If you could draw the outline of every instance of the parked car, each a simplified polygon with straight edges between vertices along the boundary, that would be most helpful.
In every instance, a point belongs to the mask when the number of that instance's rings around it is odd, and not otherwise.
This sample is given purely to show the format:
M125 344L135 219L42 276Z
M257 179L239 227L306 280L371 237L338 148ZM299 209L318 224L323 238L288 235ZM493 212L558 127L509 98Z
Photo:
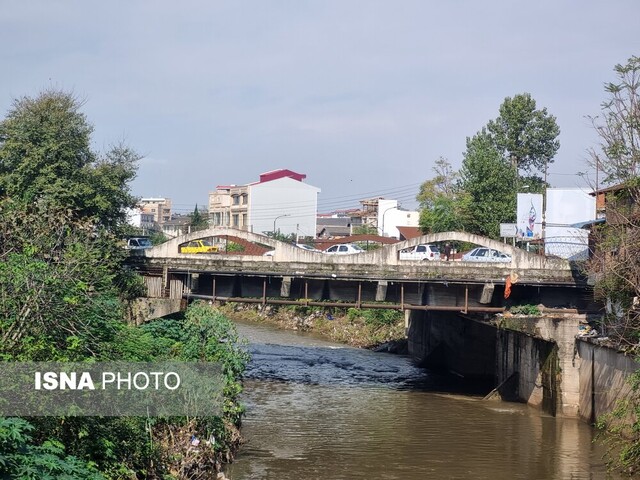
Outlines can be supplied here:
M191 241L184 245L180 246L179 251L181 253L190 254L213 253L218 253L218 247L213 245L210 241L198 239Z
M125 248L131 250L141 250L150 248L154 247L151 241L148 237L131 237L126 240Z
M511 256L503 253L497 250L484 247L477 247L462 256L462 261L475 262L511 262Z
M342 255L355 254L365 252L362 248L357 245L353 244L338 244L330 247L323 252L327 254L338 255Z
M430 260L428 261L440 260L440 252L437 246L430 244L420 244L405 250L400 251L399 256L399 260Z
M262 254L262 256L271 257L273 257L275 254L275 249L267 251L266 252Z

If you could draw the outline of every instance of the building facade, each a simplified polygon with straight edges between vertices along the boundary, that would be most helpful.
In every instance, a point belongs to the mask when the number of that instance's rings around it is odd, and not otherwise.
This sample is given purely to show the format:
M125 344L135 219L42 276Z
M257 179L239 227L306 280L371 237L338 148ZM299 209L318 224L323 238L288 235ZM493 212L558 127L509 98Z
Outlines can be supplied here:
M154 220L159 226L170 220L172 215L171 208L171 199L159 197L146 197L148 198L143 198L139 201L138 206L144 214L149 214L153 215Z
M298 237L315 237L316 229L317 197L320 189L304 183L306 175L284 169L261 173L259 181L244 185L219 185L209 196L209 213L210 221L213 226L228 226L245 230L260 234L277 231L285 235L294 234Z

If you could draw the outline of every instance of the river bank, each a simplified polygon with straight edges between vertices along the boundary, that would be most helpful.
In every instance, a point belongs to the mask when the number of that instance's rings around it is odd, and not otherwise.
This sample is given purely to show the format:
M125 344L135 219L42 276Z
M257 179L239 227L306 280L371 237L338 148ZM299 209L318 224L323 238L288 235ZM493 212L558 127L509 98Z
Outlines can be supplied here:
M223 304L218 307L224 315L235 321L247 321L272 325L280 329L305 332L314 332L332 341L356 347L402 354L406 353L404 313L393 310L378 310L346 308L342 309L333 307L324 309L316 307L233 304Z

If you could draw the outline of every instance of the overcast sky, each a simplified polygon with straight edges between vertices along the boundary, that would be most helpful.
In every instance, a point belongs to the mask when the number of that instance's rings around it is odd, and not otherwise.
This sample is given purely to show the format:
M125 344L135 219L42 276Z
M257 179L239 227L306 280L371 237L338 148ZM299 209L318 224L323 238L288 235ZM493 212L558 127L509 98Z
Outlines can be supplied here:
M170 196L178 212L192 211L195 204L206 205L208 194L217 184L242 184L257 180L259 173L283 167L307 174L306 182L323 190L318 198L321 212L358 205L358 199L377 195L394 198L410 208L420 183L433 176L433 162L443 155L457 168L461 162L466 140L497 115L499 106L507 96L528 92L559 121L561 149L549 171L551 185L563 187L585 186L577 172L586 170L586 150L597 141L586 115L597 115L605 95L603 83L615 80L613 67L640 53L640 1L485 0L303 1L134 1L0 1L0 111L4 117L14 98L52 87L73 91L87 101L83 110L94 127L95 149L103 150L122 139L144 156L132 189L137 196Z

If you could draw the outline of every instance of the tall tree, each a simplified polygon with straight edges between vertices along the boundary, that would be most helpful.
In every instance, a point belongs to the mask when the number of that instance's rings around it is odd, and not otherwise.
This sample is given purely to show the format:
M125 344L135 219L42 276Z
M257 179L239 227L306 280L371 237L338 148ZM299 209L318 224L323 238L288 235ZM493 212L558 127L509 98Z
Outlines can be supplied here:
M537 109L536 102L529 93L517 94L513 98L507 97L501 105L499 111L499 116L487 124L487 129L496 148L511 164L518 172L522 171L527 173L536 171L544 172L548 164L553 162L560 145L557 139L560 131L554 116L548 113L546 108Z
M208 227L208 221L205 215L201 214L198 208L197 203L194 210L190 215L190 223L189 223L191 231L195 231L204 229Z
M94 218L101 226L112 227L125 221L125 208L134 206L136 200L130 193L128 184L135 176L139 155L123 145L116 146L105 154L98 154L92 151L90 145L93 128L80 110L83 104L72 94L56 90L47 90L34 97L23 97L14 101L13 107L0 125L0 196L10 197L28 205L37 200L45 200L52 208L63 208L73 211L78 218Z
M499 223L504 222L514 221L516 214L516 184L517 174L510 165L506 163L487 132L484 128L483 130L467 141L467 147L461 169L459 188L466 193L465 212L463 216L465 229L470 232L494 238L499 238Z

